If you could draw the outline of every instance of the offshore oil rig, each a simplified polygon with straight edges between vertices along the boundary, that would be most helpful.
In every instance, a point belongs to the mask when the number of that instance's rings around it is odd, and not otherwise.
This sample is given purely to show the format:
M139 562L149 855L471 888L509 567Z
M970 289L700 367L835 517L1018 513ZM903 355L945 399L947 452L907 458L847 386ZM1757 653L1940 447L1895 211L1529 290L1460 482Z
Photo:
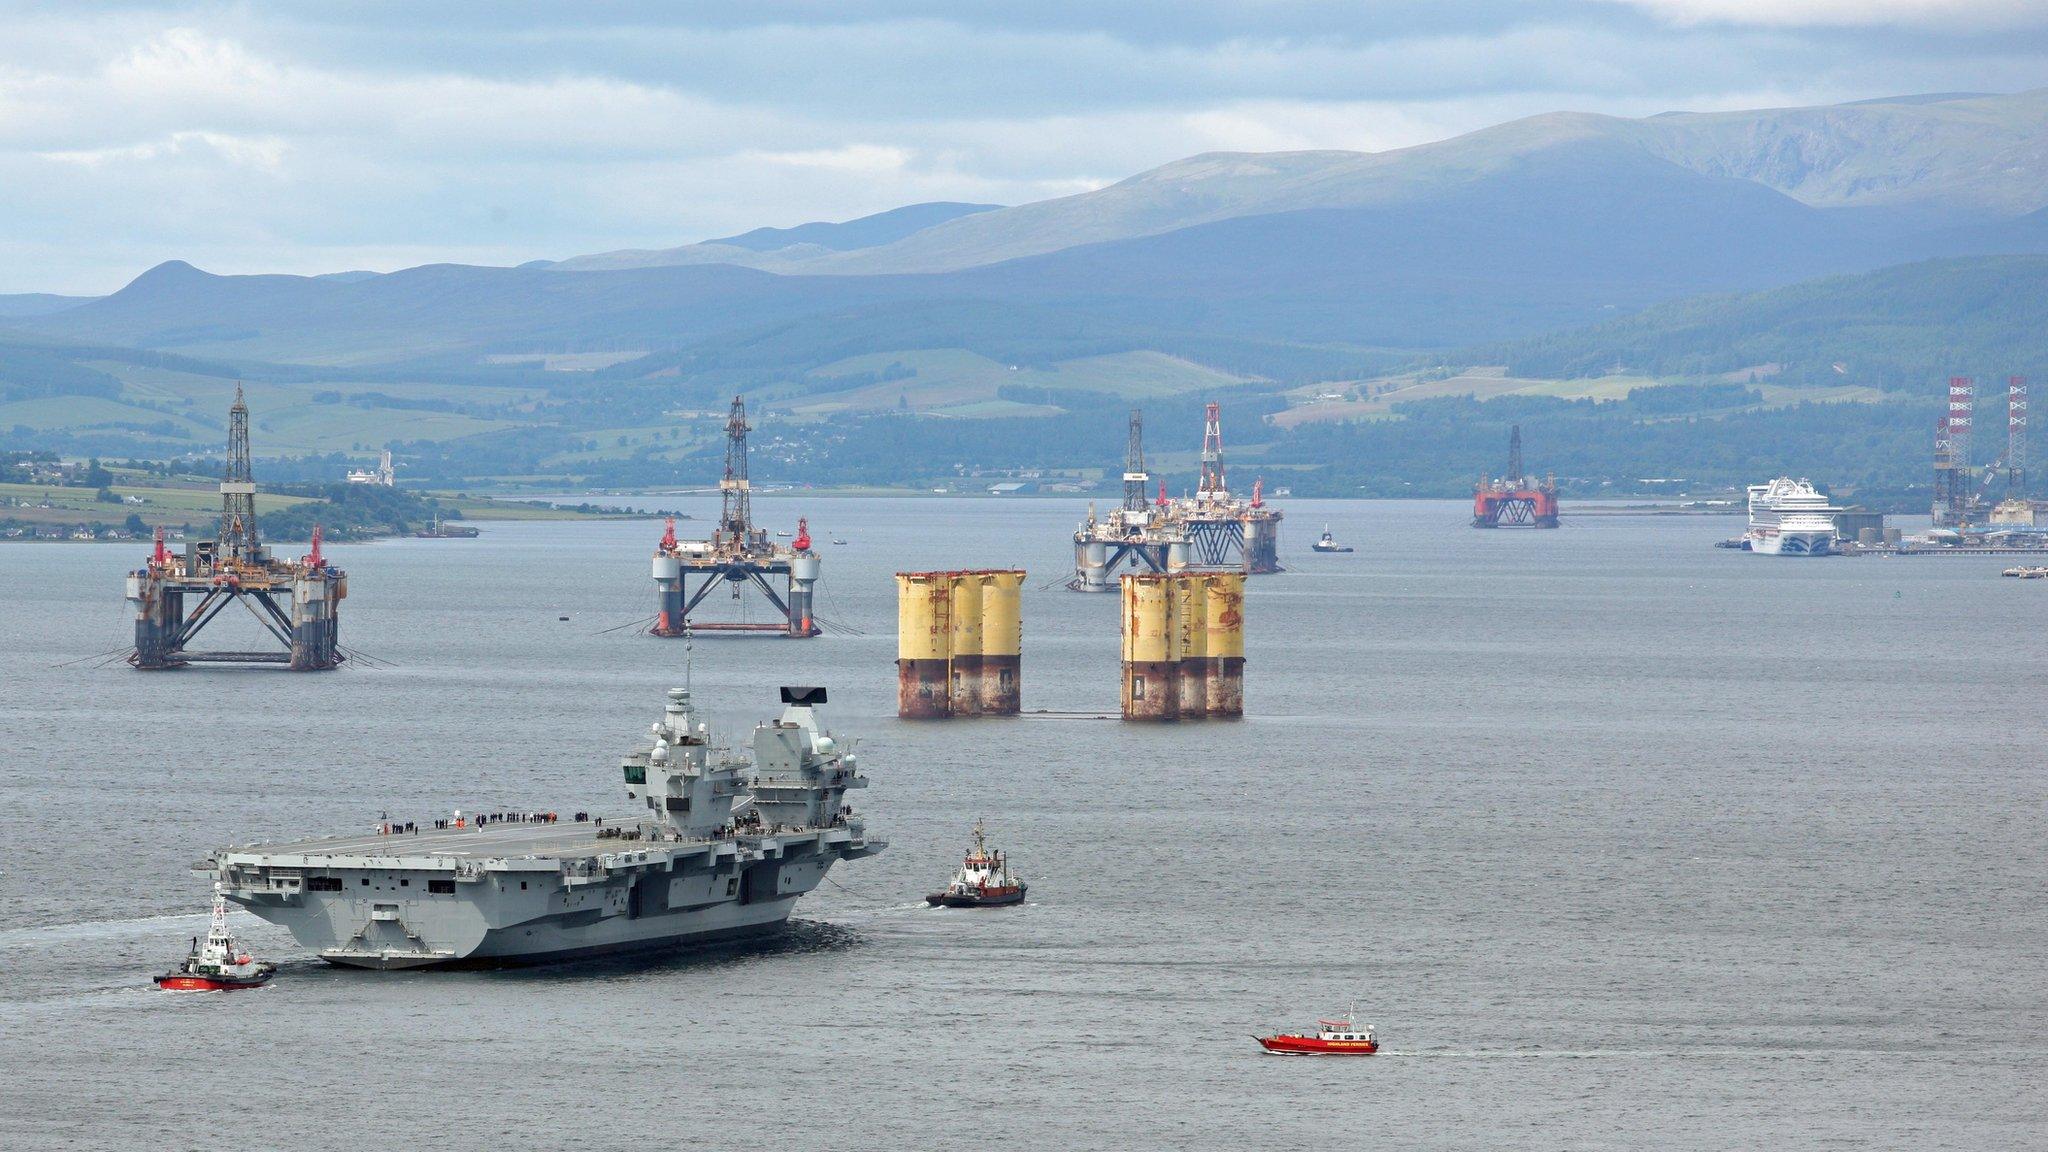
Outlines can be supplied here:
M1964 533L1987 526L1991 532L2038 530L2040 508L2028 497L2026 471L2027 390L2025 378L2015 375L2006 384L2008 439L2004 456L1984 470L1980 483L1972 458L1976 385L1972 378L1958 376L1949 379L1947 413L1938 420L1935 440L1932 521L1935 528ZM2002 472L2005 479L2005 496L1996 506L1989 505L1990 490Z
M1500 478L1491 480L1483 479L1476 484L1472 524L1474 528L1528 527L1553 529L1560 526L1555 476L1548 476L1538 482L1524 476L1520 427L1517 423L1511 427L1509 458L1506 473Z
M1144 466L1141 411L1132 410L1129 424L1122 507L1099 519L1091 505L1089 517L1075 532L1075 576L1066 583L1073 591L1116 592L1115 572L1124 565L1160 575L1193 569L1268 574L1282 572L1276 555L1281 512L1264 504L1261 482L1255 484L1250 500L1232 498L1227 487L1218 403L1207 406L1200 483L1194 498L1169 499L1162 481L1155 501L1149 497L1150 478Z
M821 634L813 615L814 588L821 571L820 557L813 551L806 519L799 519L796 534L787 548L771 542L767 529L756 528L751 519L746 437L749 430L742 397L734 396L726 428L727 440L720 523L708 540L677 541L673 516L669 518L652 560L652 574L659 594L659 611L650 634L666 638L682 637L692 632L765 633L805 639ZM739 602L749 584L773 605L781 621L703 621L691 617L710 593L720 585L729 585L732 599ZM784 577L785 591L780 595L768 579L772 576Z
M1212 402L1206 406L1200 482L1195 497L1177 502L1176 507L1185 525L1194 565L1203 568L1235 568L1246 574L1268 574L1282 571L1277 560L1278 529L1284 514L1264 505L1262 480L1255 481L1250 500L1233 499L1227 486L1220 421L1220 405Z
M293 671L330 671L346 659L338 647L338 606L348 593L346 573L328 564L322 554L320 528L314 527L311 552L296 562L274 558L258 537L248 431L248 410L239 384L231 413L228 455L220 487L222 508L214 540L188 540L181 556L166 549L161 528L156 531L154 550L145 565L126 576L126 597L135 610L135 646L128 663L145 670L175 669L194 663L285 664ZM243 604L279 647L262 651L192 651L186 646L233 602ZM184 608L188 596L197 601L188 613Z

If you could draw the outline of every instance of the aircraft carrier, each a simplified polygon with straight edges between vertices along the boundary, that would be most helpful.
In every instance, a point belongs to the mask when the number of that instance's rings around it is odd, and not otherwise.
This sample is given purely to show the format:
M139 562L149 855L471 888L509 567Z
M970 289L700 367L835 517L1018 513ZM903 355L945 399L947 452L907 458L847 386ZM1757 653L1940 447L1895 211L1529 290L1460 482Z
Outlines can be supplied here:
M336 965L376 969L533 963L736 937L778 929L836 861L871 856L886 848L844 802L845 792L868 784L857 770L852 741L821 728L814 708L827 700L823 687L784 687L782 716L754 729L751 759L714 747L687 689L673 689L647 749L627 754L621 765L627 795L652 813L623 820L538 812L483 819L458 814L427 824L383 823L371 834L221 850L198 866L215 877L228 899L291 931L298 943Z

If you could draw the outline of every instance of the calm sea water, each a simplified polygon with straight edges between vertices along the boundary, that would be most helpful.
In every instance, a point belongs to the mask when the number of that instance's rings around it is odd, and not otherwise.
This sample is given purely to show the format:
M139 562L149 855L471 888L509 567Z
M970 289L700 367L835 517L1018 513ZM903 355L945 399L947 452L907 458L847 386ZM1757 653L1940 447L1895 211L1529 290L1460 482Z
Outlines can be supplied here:
M2047 585L1998 579L1999 559L1790 561L1711 550L1735 520L1578 519L1559 532L1471 532L1456 504L1292 502L1282 551L1289 573L1251 582L1245 721L1160 727L1031 718L914 725L893 719L894 569L1026 565L1026 708L1115 709L1116 601L1040 588L1062 575L1080 503L762 499L763 519L831 537L819 611L849 630L813 642L706 638L695 644L695 686L728 734L773 714L778 683L828 684L832 726L858 735L872 789L853 798L892 846L879 858L838 868L784 937L759 947L519 972L378 974L327 969L274 928L237 914L244 937L285 967L271 988L232 996L162 995L148 983L202 927L208 883L187 869L208 847L479 808L626 809L615 770L682 675L683 647L610 627L650 616L652 523L490 525L477 541L399 541L332 549L352 575L343 640L391 665L320 675L217 669L153 675L68 661L128 643L119 579L142 549L88 544L0 548L0 1144L10 1148L921 1148L1676 1147L2022 1148L2048 1143L2048 829ZM1029 906L997 912L927 911L920 901L954 866L979 815L1033 885ZM1253 1031L1306 1024L1353 1001L1388 1049L1372 1061L1285 1060L1260 1055ZM1306 546L1326 521L1358 553L1317 557Z

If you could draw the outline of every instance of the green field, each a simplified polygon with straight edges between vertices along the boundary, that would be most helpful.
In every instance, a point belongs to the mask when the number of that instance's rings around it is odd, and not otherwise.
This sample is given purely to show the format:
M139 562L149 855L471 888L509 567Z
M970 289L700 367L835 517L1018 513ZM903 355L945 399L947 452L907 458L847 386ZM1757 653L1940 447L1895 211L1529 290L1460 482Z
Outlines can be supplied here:
M266 383L112 361L89 361L86 365L116 378L123 385L118 399L98 397L43 398L0 404L0 427L24 426L39 431L139 433L169 423L176 432L162 441L167 451L215 450L225 439L227 410L240 383L251 411L252 441L259 455L293 455L340 451L370 453L390 443L415 440L444 440L520 426L514 419L487 419L460 413L324 402L316 398L374 393L408 401L441 400L470 405L517 407L529 404L541 394L535 389L427 383Z
M977 353L958 348L913 350L862 355L827 364L805 375L813 384L865 372L879 374L897 365L914 370L915 376L879 382L844 391L792 398L786 406L801 418L840 413L899 409L960 417L1050 415L1060 410L1057 405L1025 404L1000 399L998 389L1008 384L1052 391L1094 392L1138 399L1226 388L1243 383L1245 379L1163 353L1142 351L1072 359L1044 367L1006 364Z
M1393 407L1404 402L1458 396L1486 400L1506 396L1543 396L1569 400L1619 401L1633 390L1695 381L1625 373L1596 377L1556 380L1507 376L1504 368L1472 368L1440 380L1414 375L1381 378L1344 385L1321 383L1290 390L1293 406L1271 418L1277 426L1291 429L1308 423L1382 420L1394 417ZM1882 402L1888 397L1878 389L1861 385L1797 386L1762 382L1748 385L1764 396L1761 408L1785 407L1801 403ZM1341 389L1347 394L1345 400L1328 399L1326 394Z

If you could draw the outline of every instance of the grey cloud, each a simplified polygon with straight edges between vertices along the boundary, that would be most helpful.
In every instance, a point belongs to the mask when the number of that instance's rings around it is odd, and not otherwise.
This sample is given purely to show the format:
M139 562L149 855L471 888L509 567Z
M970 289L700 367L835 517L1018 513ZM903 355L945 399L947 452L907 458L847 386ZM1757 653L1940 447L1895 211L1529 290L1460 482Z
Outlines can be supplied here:
M224 271L318 271L433 259L514 260L624 247L662 247L760 225L848 217L926 198L1013 202L1075 192L1202 150L1400 146L1559 107L1620 114L1853 99L1906 91L2028 88L2048 74L2048 32L2023 29L1998 37L1889 29L1684 27L1628 5L1556 0L1476 3L1146 3L1131 4L416 5L17 5L0 59L0 290L106 291L155 261L176 256Z

